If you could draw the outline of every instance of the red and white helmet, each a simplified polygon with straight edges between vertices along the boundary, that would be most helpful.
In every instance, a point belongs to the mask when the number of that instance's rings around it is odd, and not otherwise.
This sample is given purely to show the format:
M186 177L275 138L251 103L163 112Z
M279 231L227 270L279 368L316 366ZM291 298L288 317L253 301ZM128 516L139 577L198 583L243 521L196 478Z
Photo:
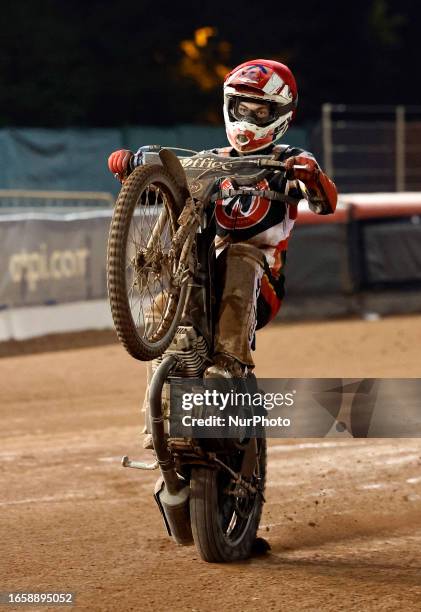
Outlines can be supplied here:
M257 151L265 148L282 137L288 128L294 114L298 99L297 88L295 78L287 66L277 61L259 59L246 62L236 67L224 79L224 117L227 136L230 143L237 151L244 153ZM258 111L261 106L268 108L261 117L247 107L255 107ZM241 102L249 102L241 107Z

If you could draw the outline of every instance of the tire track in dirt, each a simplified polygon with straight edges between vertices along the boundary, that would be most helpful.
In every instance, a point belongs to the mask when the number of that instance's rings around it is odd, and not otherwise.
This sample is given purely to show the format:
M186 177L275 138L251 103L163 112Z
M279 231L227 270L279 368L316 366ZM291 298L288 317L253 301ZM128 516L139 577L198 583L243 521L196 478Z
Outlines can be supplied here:
M179 548L167 537L151 491L157 474L119 468L119 458L125 454L147 459L148 453L140 450L140 405L144 390L144 365L131 360L118 345L9 357L0 361L0 540L2 544L0 575L3 589L56 589L77 591L77 610L170 610L174 611L255 610L418 610L421 599L421 441L416 439L372 440L333 439L270 441L267 499L260 532L273 546L270 555L227 566L203 564L193 547ZM263 331L258 337L257 365L260 376L303 376L420 376L420 318L403 317L370 323L360 321L278 326Z

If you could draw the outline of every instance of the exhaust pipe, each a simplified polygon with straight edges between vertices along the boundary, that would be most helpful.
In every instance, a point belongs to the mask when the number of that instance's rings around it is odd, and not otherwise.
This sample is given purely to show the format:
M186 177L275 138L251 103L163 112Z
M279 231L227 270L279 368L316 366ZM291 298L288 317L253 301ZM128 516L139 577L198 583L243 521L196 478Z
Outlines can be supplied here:
M154 496L162 514L168 532L178 544L188 545L193 543L193 538L190 521L189 502L190 487L176 472L174 461L165 441L164 418L162 410L162 390L166 379L171 371L177 364L177 357L168 354L163 360L154 373L150 383L149 392L149 398L152 440L157 460L162 476L156 484Z

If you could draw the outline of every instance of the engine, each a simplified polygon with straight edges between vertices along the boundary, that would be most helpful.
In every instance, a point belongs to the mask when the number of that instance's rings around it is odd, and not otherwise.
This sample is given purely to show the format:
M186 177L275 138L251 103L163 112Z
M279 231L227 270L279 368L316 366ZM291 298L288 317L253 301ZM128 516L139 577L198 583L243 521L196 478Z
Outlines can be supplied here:
M196 378L200 378L209 362L209 348L205 339L200 335L198 335L194 327L190 326L179 326L171 344L164 354L152 362L152 370L154 371L165 356L170 354L179 356L180 363L174 374L181 377Z

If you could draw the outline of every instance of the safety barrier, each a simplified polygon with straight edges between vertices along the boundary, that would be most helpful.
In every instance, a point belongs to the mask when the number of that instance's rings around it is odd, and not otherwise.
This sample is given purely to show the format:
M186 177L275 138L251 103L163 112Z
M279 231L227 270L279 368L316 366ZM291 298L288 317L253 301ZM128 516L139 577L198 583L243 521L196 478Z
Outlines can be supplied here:
M67 191L53 191L37 190L15 189L0 189L0 213L10 212L11 213L26 210L30 212L36 209L40 209L44 212L49 210L56 211L72 209L95 209L113 206L115 199L113 195L107 192Z
M289 246L286 273L287 298L283 310L282 316L296 318L356 314L366 316L374 312L382 314L421 312L421 192L405 193L351 194L342 195L335 216L316 216L308 210L302 210Z
M289 245L286 270L286 299L281 314L282 318L350 314L375 310L382 313L421 311L421 193L400 193L396 194L350 194L342 196L336 214L331 216L316 216L300 203L298 220ZM46 307L44 316L51 320L48 314L55 307L69 305L63 311L63 321L56 324L57 329L63 331L74 328L69 320L69 312L76 312L76 304L101 304L101 315L97 319L107 325L111 322L106 302L106 244L112 211L107 200L107 209L61 211L59 206L55 212L36 210L0 214L0 243L3 247L0 262L0 334L16 336L16 327L10 323L19 311L31 320L31 307ZM78 306L81 313L77 325L82 330L85 320L90 327L91 321ZM33 324L34 334L50 329L46 322L44 326L40 323ZM30 325L25 323L23 335L30 333Z

